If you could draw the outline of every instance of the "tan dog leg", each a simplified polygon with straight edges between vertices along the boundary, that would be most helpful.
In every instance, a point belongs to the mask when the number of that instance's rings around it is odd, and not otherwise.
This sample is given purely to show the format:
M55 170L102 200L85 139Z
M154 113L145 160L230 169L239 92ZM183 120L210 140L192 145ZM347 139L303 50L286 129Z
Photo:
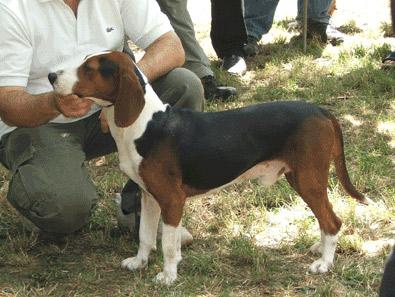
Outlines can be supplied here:
M313 212L319 223L321 231L321 238L320 242L313 245L312 250L322 254L321 258L313 262L310 267L310 271L316 273L324 273L328 271L333 264L334 257L337 241L337 235L341 226L341 220L336 216L328 199L327 192L329 169L330 162L332 158L332 151L335 141L335 136L334 131L328 121L314 120L311 126L307 124L303 132L305 141L299 143L295 149L295 157L291 167L292 171L286 174L286 178L290 184L299 194L308 205Z
M148 262L148 258L151 250L156 248L156 239L159 219L160 217L160 208L156 200L146 192L143 192L142 200L141 219L139 233L139 240L140 240L138 252L136 257L126 258L128 259L123 260L121 266L130 270L142 269L146 266Z
M341 223L340 219L335 214L332 209L332 207L327 197L326 188L326 184L320 184L314 179L318 176L310 175L304 176L304 178L298 177L295 178L292 174L287 174L287 178L290 183L303 199L309 206L315 215L319 223L321 231L321 241L313 245L311 249L313 252L322 254L321 258L312 263L309 270L314 273L324 273L328 271L333 264L334 257L337 241L337 234L340 229ZM306 180L310 180L310 183L305 186ZM311 185L311 181L314 181L314 186ZM295 183L295 179L300 181Z

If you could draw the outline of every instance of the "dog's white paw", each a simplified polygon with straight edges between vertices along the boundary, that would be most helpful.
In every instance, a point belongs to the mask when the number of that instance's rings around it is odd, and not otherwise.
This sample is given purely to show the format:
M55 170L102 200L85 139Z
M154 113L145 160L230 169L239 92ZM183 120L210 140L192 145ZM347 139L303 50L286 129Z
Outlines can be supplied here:
M147 266L147 261L145 261L137 257L131 257L122 261L121 266L123 268L125 268L132 271L142 269Z
M322 245L320 240L319 242L317 242L310 247L310 252L314 254L322 254Z
M334 264L331 262L323 260L325 259L320 258L312 263L309 268L310 272L315 273L324 273L328 272L331 267Z
M177 274L175 273L159 272L161 273L158 273L155 279L155 282L160 284L168 286L174 283L174 282L177 278Z

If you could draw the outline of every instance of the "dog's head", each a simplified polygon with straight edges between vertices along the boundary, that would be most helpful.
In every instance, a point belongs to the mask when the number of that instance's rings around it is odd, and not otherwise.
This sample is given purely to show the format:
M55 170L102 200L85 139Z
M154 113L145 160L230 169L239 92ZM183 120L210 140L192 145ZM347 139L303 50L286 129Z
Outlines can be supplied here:
M115 124L120 127L126 127L131 125L137 118L141 112L145 104L143 88L135 72L137 68L128 55L120 52L107 52L89 56L85 60L82 65L75 69L60 70L49 74L48 78L50 82L54 87L54 91L62 95L74 94L80 97L87 97L91 99L101 106L109 106L114 105L114 116Z

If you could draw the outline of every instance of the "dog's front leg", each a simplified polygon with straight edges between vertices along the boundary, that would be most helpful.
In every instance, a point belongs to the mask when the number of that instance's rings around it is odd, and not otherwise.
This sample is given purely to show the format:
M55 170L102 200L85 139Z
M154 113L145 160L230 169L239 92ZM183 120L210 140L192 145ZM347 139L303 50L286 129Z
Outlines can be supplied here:
M156 281L162 284L170 285L176 280L177 276L177 264L182 260L181 253L181 221L180 224L176 227L163 223L162 246L163 253L164 259L164 270L156 276Z
M156 240L158 225L159 220L161 211L159 206L155 199L149 194L144 191L142 196L141 213L141 217L139 233L139 247L138 252L136 257L126 258L128 259L123 260L121 266L130 270L135 270L144 268L147 264L149 255L151 250L156 248Z

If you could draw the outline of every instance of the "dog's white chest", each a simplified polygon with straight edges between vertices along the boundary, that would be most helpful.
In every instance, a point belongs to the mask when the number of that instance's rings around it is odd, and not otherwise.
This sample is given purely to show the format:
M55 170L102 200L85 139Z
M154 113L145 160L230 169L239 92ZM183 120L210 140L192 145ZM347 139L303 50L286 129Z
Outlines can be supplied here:
M139 166L141 162L142 158L137 152L133 143L130 144L122 144L118 146L119 157L120 167L121 171L123 172L135 182L139 184L140 186L144 188L143 182L139 174Z

